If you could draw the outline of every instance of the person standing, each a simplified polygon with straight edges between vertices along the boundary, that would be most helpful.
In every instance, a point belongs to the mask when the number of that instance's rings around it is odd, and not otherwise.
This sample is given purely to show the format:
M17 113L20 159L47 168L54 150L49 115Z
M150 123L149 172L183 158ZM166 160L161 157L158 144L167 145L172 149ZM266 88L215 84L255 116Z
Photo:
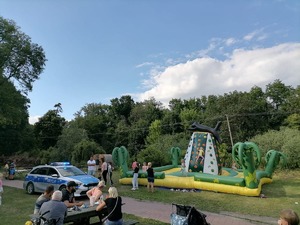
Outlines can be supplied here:
M133 170L134 170L137 164L137 159L135 159L132 163L132 167L131 165L132 169Z
M88 175L92 175L93 176L95 175L96 167L96 162L93 158L93 155L92 157L91 155L90 160L87 161L88 169Z
M151 192L154 192L154 171L152 167L152 163L150 161L148 164L147 175L149 176L147 177L148 181L147 188L148 188L148 192L150 192L151 189Z
M99 163L100 165L99 155L97 155L95 161L95 176L98 177L99 177Z
M39 196L35 203L34 212L34 214L38 214L40 209L43 204L44 203L50 200L52 195L53 195L54 191L54 186L52 185L48 185L46 189L43 194Z
M5 179L8 179L9 175L9 162L6 162L6 163L4 167Z
M114 187L110 187L108 191L109 195L107 199L106 199L101 203L97 206L96 211L100 211L106 206L107 206L108 214L106 222L105 220L105 225L121 225L123 224L122 213L122 208L121 210L122 202L122 198L119 196L118 195L117 189Z
M148 167L146 162L144 162L142 167L142 171L145 172L147 171Z
M13 160L9 165L9 180L13 180L14 179L15 171L15 164Z
M136 167L134 169L133 173L132 184L133 186L131 190L137 190L138 188L138 177L139 167L139 163L136 163Z
M181 159L181 174L184 176L186 176L186 172L185 169L186 168L185 161L184 159Z
M62 192L60 191L55 191L52 196L52 197L50 201L44 203L41 207L39 214L40 215L48 221L51 220L56 222L52 224L61 225L63 225L64 219L67 214L67 207L62 201L61 203L62 196Z
M2 178L3 180L3 175L4 174L0 173L0 207L2 204L2 195L4 191L3 190L3 185Z
M103 158L102 161L101 169L102 171L102 176L106 186L107 183L107 179L108 167L107 161L106 163L105 158Z
M108 162L108 175L110 182L111 187L113 185L112 174L114 168L113 167L112 162Z

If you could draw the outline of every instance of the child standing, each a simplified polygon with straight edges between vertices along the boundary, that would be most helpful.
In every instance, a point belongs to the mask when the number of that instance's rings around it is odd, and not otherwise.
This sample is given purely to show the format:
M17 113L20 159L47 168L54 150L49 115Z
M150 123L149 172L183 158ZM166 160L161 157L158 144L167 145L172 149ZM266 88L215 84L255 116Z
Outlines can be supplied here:
M4 174L0 173L0 206L2 203L2 199L3 189L3 185L2 181L3 175Z
M148 178L148 182L147 189L148 187L148 191L149 193L151 188L151 192L154 192L154 171L152 167L152 163L150 161L148 164L147 174L148 174L147 180Z
M148 167L146 163L147 162L144 162L142 167L142 171L145 172L147 171Z
M114 169L112 163L113 162L108 162L108 175L107 175L109 178L110 182L110 186L113 186L112 173Z
M186 175L185 170L185 166L186 168L185 164L185 160L183 158L181 161L181 173L184 177Z

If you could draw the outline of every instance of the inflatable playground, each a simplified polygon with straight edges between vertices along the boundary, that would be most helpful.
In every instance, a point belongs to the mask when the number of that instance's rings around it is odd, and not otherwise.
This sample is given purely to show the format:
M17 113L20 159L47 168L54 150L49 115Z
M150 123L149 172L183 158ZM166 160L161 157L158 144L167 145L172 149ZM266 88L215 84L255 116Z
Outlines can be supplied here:
M256 144L252 142L237 143L233 146L232 151L233 160L241 169L226 168L221 166L217 144L221 142L218 131L221 124L219 121L215 128L211 128L194 122L189 130L193 131L184 159L181 161L181 150L177 147L171 148L172 161L170 165L159 167L154 167L155 182L155 186L176 189L193 189L235 194L247 196L260 196L262 185L272 182L272 175L280 161L285 162L285 156L280 152L273 150L268 151L264 158L266 162L264 170L258 170L262 158L260 150ZM128 170L128 150L123 146L114 148L112 153L112 157L115 164L119 166L121 173L119 182L122 184L132 184L133 171ZM139 185L147 185L147 172L139 170L138 178Z

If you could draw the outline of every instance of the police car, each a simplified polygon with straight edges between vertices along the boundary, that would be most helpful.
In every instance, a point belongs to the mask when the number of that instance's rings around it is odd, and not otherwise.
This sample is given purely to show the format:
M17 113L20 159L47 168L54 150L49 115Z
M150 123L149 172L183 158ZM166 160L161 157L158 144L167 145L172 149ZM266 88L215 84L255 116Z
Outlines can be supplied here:
M56 190L61 190L65 189L69 181L74 181L78 185L76 188L75 197L85 196L87 191L97 185L99 181L98 179L90 175L88 175L83 171L67 162L56 162L49 165L42 165L34 167L26 176L23 184L23 188L25 189L28 194L32 194L36 192L43 193L48 185L53 185Z

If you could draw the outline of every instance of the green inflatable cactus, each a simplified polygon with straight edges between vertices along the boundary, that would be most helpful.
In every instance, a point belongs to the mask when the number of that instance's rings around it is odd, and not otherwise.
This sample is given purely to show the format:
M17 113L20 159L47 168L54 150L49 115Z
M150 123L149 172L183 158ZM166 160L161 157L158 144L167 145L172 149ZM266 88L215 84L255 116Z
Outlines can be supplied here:
M128 164L127 166L128 158L128 153L127 149L123 146L119 147L117 147L113 149L112 156L113 162L120 167L120 175L122 178L125 177L128 170Z

